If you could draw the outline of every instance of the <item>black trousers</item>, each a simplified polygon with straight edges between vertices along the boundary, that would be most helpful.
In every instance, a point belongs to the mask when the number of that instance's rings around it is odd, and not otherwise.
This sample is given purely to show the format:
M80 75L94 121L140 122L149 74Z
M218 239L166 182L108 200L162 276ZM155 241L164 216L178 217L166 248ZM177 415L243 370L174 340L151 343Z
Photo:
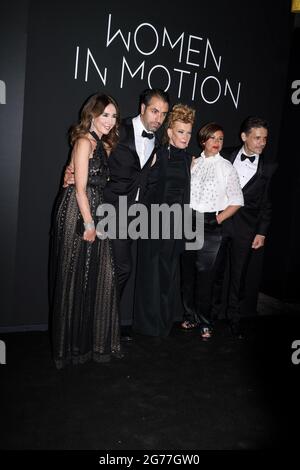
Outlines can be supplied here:
M127 239L113 239L112 242L113 253L116 267L116 271L118 282L119 308L121 325L131 325L133 321L134 309L134 299L135 283L136 269L137 247L137 241L129 238Z
M240 322L241 312L240 304L244 297L245 287L245 282L247 270L252 249L252 243L255 233L248 230L242 231L237 229L230 219L224 223L223 232L224 245L223 250L228 260L228 264L227 268L229 273L226 299L227 303L226 310L226 316L230 323L236 323ZM222 283L226 266L218 273L218 282Z
M220 309L222 292L222 284L226 262L227 246L227 240L224 240L222 234L222 226L217 223L216 218L216 213L206 213L204 216L204 246L199 250L185 251L181 258L181 280L182 296L185 314L184 315L184 320L188 320L193 322L197 321L201 324L209 324L213 322Z
M121 300L124 290L129 278L132 271L133 265L132 255L131 252L131 248L133 240L129 239L116 239L112 240L113 251L115 260L118 279L118 289L120 300Z
M251 251L251 246L254 235L248 232L242 234L234 228L231 219L224 221L222 225L217 225L214 220L215 214L205 214L204 229L204 247L197 251L187 251L182 255L181 264L181 281L184 310L184 320L202 323L213 323L218 317L223 308L222 304L225 273L228 272L228 283L225 298L226 304L225 308L227 320L231 323L238 323L240 319L240 303L244 296L244 292L246 272Z

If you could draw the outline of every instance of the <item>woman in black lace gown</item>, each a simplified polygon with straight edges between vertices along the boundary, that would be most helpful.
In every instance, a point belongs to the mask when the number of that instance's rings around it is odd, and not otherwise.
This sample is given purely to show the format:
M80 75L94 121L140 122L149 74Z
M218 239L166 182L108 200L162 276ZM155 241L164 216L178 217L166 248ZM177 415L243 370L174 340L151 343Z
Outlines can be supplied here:
M184 238L176 239L175 234L175 220L163 218L162 224L170 224L170 236L166 239L160 235L158 239L139 240L138 265L135 304L134 330L138 333L153 336L168 336L173 325L176 308L176 275L180 254L184 249ZM148 179L143 202L150 208L151 204L166 204L170 206L177 203L183 212L183 204L189 204L190 192L190 169L192 157L186 150L190 140L195 114L195 110L185 105L179 104L174 106L167 119L166 128L165 144L156 153Z
M90 360L100 362L109 360L112 354L120 356L120 344L118 308L115 273L110 239L97 239L95 226L97 207L103 203L103 189L108 178L108 152L116 146L118 127L120 121L118 105L112 97L102 94L96 94L89 98L82 109L80 122L71 129L70 137L72 147L71 164L74 168L75 184L62 189L55 204L52 234L52 245L50 267L50 284L52 319L52 341L54 361L58 370L68 364L80 364Z

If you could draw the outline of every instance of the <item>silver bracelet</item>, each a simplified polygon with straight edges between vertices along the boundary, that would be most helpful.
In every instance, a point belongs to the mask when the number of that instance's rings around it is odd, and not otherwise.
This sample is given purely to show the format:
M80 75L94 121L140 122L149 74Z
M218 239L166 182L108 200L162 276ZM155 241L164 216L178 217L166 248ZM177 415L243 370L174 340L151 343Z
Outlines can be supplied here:
M95 230L95 225L93 220L90 222L84 223L84 226L85 230Z

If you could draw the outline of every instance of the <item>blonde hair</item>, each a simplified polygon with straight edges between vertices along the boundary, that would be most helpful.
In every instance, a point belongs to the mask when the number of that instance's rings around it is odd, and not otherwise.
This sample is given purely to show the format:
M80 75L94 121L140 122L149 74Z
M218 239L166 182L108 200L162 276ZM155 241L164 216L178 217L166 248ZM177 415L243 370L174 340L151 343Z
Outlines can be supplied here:
M165 131L163 139L164 143L169 141L168 140L167 129L171 128L173 127L175 122L178 121L182 122L186 124L190 124L192 125L194 124L195 116L195 109L192 108L186 105L179 103L175 105L174 105L172 109L168 115L165 126Z

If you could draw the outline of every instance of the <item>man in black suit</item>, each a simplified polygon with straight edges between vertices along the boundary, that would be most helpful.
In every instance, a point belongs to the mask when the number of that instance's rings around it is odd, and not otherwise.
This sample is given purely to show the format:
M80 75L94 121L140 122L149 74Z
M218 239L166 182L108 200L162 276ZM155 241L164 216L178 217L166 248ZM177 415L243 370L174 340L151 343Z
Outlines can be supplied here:
M231 333L236 337L242 338L243 334L240 327L240 305L248 262L252 250L257 250L264 246L266 236L271 220L270 181L275 169L275 164L265 162L263 151L266 145L268 136L268 126L266 121L260 118L250 116L242 123L240 135L244 146L237 148L225 149L221 151L222 156L230 161L237 170L244 196L244 206L232 217L223 223L223 233L224 243L220 249L225 254L228 247L230 261L227 312Z
M108 159L110 172L110 178L104 190L104 201L115 206L118 220L119 210L119 196L127 196L127 208L137 202L143 202L143 194L147 177L151 164L152 158L159 143L155 134L164 121L169 109L169 95L161 89L147 89L140 95L140 114L133 118L127 118L123 120L119 130L120 134L119 143ZM133 259L134 250L132 245L135 241L129 238L123 239L119 238L112 240L118 278L120 305L120 320L123 325L128 323L128 318L132 312L128 312L133 306L133 285L128 286L128 281L132 271L136 271ZM123 340L131 340L130 334L126 332L123 336ZM123 298L132 300L132 305L127 305ZM132 287L129 295L125 292L127 287Z

